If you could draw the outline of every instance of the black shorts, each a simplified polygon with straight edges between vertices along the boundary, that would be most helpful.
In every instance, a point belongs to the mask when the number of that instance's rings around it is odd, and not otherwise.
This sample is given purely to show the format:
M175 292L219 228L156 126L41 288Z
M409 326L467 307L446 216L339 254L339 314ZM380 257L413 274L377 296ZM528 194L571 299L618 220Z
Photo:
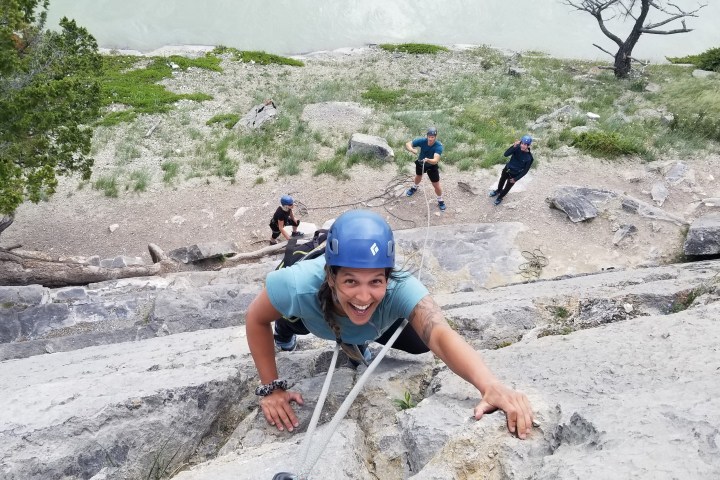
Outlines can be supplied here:
M424 165L424 173L428 173L427 174L430 180L433 183L439 182L440 178L439 173L439 169L437 164L430 164L426 162ZM416 175L422 176L423 172L423 162L417 161L415 162L416 168Z
M275 233L280 234L279 224L272 222L269 225L271 229L272 232ZM283 226L290 226L295 227L299 226L300 221L298 220L297 219L294 223L290 218L287 223Z

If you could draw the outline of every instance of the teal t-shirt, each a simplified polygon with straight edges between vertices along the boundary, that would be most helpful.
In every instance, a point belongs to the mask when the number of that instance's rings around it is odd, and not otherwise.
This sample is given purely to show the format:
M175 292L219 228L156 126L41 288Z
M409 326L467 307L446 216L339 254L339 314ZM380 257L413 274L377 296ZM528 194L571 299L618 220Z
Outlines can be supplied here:
M428 145L428 139L425 137L420 137L413 140L411 144L414 147L420 147L420 151L418 155L417 161L422 162L425 158L433 159L436 153L440 155L443 153L444 149L442 143L436 140L434 144L431 146Z
M299 317L309 331L320 338L335 340L335 335L325 320L317 296L318 291L325 278L325 258L322 256L312 260L298 262L291 267L270 272L266 280L266 290L271 303L284 317ZM355 325L346 316L336 316L339 325L342 342L352 344L360 344L377 339L399 318L408 318L412 311L422 298L428 294L426 287L408 272L401 272L396 280L390 279L386 293L368 323L361 325Z

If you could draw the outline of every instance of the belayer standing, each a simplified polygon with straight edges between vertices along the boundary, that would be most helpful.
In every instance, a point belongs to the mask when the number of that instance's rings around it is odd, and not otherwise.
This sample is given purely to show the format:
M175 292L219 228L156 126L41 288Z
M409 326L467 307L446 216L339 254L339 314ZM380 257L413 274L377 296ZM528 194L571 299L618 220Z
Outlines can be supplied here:
M497 197L493 203L498 206L502 201L504 197L514 185L518 181L528 172L534 160L530 148L532 141L532 137L528 135L524 135L520 140L516 140L513 144L504 154L505 157L510 157L510 159L503 169L499 180L497 190L492 190L489 194L490 197Z
M269 273L264 288L249 306L246 317L247 341L262 384L255 391L261 397L260 406L267 422L281 430L293 431L300 424L290 402L303 405L302 394L288 390L287 380L279 379L275 356L275 346L291 352L296 346L296 336L312 333L318 337L352 345L363 345L372 340L384 345L407 317L409 322L392 347L413 354L421 354L430 350L447 364L451 370L477 388L482 398L474 409L474 417L479 420L484 414L500 409L506 413L508 429L524 439L532 428L532 412L527 395L507 387L494 376L481 357L446 321L440 308L422 283L409 273L395 270L395 245L393 233L386 221L376 213L364 210L351 210L338 217L329 230L324 255Z
M274 245L278 243L278 237L282 234L287 241L291 238L283 228L288 225L292 227L292 237L302 237L304 233L297 231L300 221L295 219L293 211L294 201L292 197L288 195L282 196L280 201L281 205L276 210L269 224L272 234L269 244Z
M406 143L404 148L409 152L418 155L415 164L416 173L413 186L407 190L406 195L411 196L418 190L422 177L423 173L427 173L437 196L438 206L440 210L444 211L446 206L442 196L442 190L440 184L440 180L438 163L443 152L443 144L437 140L437 130L434 126L427 129L426 138L420 137ZM415 149L419 147L419 151Z

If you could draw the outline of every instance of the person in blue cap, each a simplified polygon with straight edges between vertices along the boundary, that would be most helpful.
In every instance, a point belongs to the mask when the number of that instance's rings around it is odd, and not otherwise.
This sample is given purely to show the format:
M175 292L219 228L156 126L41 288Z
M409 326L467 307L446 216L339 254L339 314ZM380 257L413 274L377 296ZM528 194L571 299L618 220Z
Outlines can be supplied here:
M415 173L414 184L411 188L407 190L406 195L411 196L415 194L419 187L423 173L427 173L437 196L438 207L442 211L446 210L446 205L443 199L438 166L443 149L442 143L437 140L437 129L434 127L429 127L427 131L426 137L420 137L406 143L404 148L409 152L418 156L415 162Z
M505 196L515 184L519 180L528 172L534 160L530 148L533 138L529 135L524 135L520 140L516 140L513 144L504 154L505 157L510 157L510 159L503 169L499 180L497 190L492 190L489 194L490 197L497 197L494 202L495 205L499 205Z
M298 227L301 221L295 219L293 211L294 201L290 195L283 195L280 200L281 205L276 210L271 220L269 225L271 229L272 233L270 241L269 240L270 245L274 245L278 243L278 239L281 234L288 240L292 237L302 237L303 233L298 231ZM284 229L284 226L292 226L292 232L290 236Z
M260 406L267 422L281 430L293 431L300 424L291 404L303 404L302 394L288 390L287 381L279 379L275 356L277 346L284 350L295 349L296 335L313 334L321 338L353 345L362 345L373 340L384 345L406 317L410 321L392 347L416 355L430 350L447 364L451 370L476 387L482 397L474 409L474 417L479 420L484 414L500 409L506 413L508 430L525 439L532 427L532 411L527 395L508 387L498 380L485 364L480 354L449 326L440 308L422 283L409 273L395 270L395 245L393 232L385 220L376 213L365 210L351 210L338 217L329 230L324 255L269 273L264 288L251 303L246 314L247 341L261 382L255 393L261 397Z

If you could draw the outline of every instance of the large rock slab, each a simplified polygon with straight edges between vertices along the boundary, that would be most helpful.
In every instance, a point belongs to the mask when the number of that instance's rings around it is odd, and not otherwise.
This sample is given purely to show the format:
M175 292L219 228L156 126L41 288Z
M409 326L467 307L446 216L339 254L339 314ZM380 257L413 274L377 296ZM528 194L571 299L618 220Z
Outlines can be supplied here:
M113 467L113 473L108 478L148 478L157 462L170 472L194 450L219 418L237 409L239 399L249 394L251 387L247 376L249 355L243 327L182 334L136 342L97 347L0 363L0 383L4 386L0 400L0 476L5 479L34 479L89 478L107 467Z
M520 280L518 266L525 261L514 245L516 236L525 229L523 224L516 222L507 223L442 226L436 226L395 231L395 236L400 257L397 263L412 271L423 265L421 280L436 292L444 292L460 290L472 290Z
M562 186L555 190L551 196L546 199L550 206L565 212L570 220L576 223L594 218L598 215L598 207L618 195L617 194L606 190L583 187L567 186Z
M689 229L684 243L683 250L686 255L713 255L720 254L720 213L711 213L703 216L695 220L691 225Z
M352 102L321 102L323 103L311 104L305 106L301 115L301 120L307 122L311 129L350 133L360 129L363 125L366 119L370 117L372 110L358 103Z

